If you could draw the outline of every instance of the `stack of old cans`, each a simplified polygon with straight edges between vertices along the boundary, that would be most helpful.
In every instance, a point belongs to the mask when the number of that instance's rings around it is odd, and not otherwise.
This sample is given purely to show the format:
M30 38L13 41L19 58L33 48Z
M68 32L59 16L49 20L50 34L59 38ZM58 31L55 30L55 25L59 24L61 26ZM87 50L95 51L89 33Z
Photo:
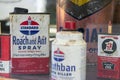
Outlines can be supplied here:
M120 42L119 44L120 40L120 35L114 34L99 34L98 37L98 75L97 73L98 77L103 78L119 79L120 77L120 68L119 70L120 64L120 57L119 59L120 55L120 49L119 51L120 47Z

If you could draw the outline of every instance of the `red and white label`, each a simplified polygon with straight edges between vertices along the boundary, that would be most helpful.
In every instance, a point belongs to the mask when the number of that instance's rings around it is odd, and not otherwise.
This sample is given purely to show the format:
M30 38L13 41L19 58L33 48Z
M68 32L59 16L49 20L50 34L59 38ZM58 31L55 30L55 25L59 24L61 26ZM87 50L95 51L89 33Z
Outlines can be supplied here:
M106 56L113 57L120 57L120 49L119 51L120 46L119 41L120 43L120 35L115 35L103 34L99 34L98 37L98 56L104 56L108 57Z
M10 61L0 61L0 73L10 73Z
M13 14L10 15L11 25L10 23L11 29L10 28L11 36L11 47L12 65L12 73L29 74L48 74L49 72L49 35L48 30L49 22L49 14Z

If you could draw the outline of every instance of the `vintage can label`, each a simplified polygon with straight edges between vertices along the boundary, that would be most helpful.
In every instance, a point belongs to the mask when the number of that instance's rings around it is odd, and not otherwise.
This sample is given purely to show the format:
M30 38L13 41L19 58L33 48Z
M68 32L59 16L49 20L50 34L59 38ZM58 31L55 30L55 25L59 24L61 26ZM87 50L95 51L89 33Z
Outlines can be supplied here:
M112 57L98 56L98 71L97 76L100 78L108 78L112 79L110 78L115 79L119 79L120 77L120 68L119 70L120 65L119 58L113 57Z
M62 39L56 39L52 44L52 54L51 58L52 56L51 61L52 61L51 68L51 80L77 80L81 79L82 80L86 80L86 45L84 41L83 40L79 41L81 40L70 40L68 39L67 41L63 38L65 40L60 40L63 39L59 36L57 36L57 38L59 37ZM71 38L70 37L70 33L69 36L67 34L66 38ZM63 32L65 36L66 33ZM71 32L71 36L72 34L74 32Z
M10 23L11 31L11 47L12 65L12 72L15 73L25 73L29 74L38 73L48 73L49 71L49 39L49 25L50 19L49 14L41 14L37 13L37 14L32 13L30 14L10 14L10 19L11 25ZM30 66L32 67L29 67Z
M98 56L102 56L111 57L119 57L120 55L120 50L119 52L120 45L119 47L120 36L118 35L111 34L113 35L109 34L99 34L98 37Z
M120 54L119 47L120 49L119 43L120 39L120 35L116 34L98 34L98 66L97 64L98 68L98 77L103 78L108 78L119 79L120 77L120 71L119 66L120 68L120 61L119 63L120 57L119 59Z
M64 25L65 21L75 21L76 23L77 29L83 28L85 32L84 33L84 39L86 40L87 44L87 62L91 64L97 62L97 55L98 51L97 44L97 35L98 33L107 32L107 26L109 21L112 20L113 12L113 0L93 0L95 1L87 0L57 0L57 29L58 31L62 30L62 27L64 30Z
M0 76L5 77L10 77L11 69L10 64L11 66L10 61L10 35L5 34L1 34L3 35L0 35Z

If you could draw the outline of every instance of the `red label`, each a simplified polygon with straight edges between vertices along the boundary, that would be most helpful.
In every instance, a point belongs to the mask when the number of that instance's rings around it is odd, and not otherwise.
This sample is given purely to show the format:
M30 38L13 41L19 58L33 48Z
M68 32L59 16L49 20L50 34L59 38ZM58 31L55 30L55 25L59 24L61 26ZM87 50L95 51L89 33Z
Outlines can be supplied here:
M10 63L9 65L10 57L10 36L8 35L0 35L0 76L3 77L10 77ZM6 62L7 62L7 63L6 64Z
M49 62L49 58L12 58L12 73L14 74L15 73L19 73L17 74L21 73L24 74L22 73L27 74L48 74L49 72L49 64L48 66Z
M120 65L119 58L113 57L98 57L98 77L104 78L108 78L119 79L120 73L120 68L119 70Z
M4 35L0 36L0 60L6 60L4 61L10 60L10 36L8 35Z
M0 78L2 76L3 77L10 78L10 73L0 73Z

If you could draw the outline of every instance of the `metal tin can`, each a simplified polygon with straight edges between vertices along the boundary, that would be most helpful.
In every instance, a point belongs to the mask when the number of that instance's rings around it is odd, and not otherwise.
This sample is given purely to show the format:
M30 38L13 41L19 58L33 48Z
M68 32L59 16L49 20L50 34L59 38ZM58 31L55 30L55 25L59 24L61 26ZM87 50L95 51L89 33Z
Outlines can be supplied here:
M1 34L0 37L0 76L5 77L10 77L11 68L10 65L10 35L5 34Z
M119 51L120 46L119 41L120 43L120 35L118 34L99 34L98 37L98 71L97 76L101 78L108 78L112 79L110 78L116 79L120 79L120 68L119 70L120 66L120 49Z
M98 50L97 45L97 33L106 32L107 32L107 26L109 21L112 20L113 16L113 12L114 6L113 7L114 1L115 0L57 0L57 28L58 26L57 30L60 31L62 27L64 30L64 25L65 21L74 21L76 22L76 26L79 31L79 28L83 28L85 32L84 35L84 39L86 40L87 44L87 62L93 64L91 63L96 63L97 61L97 54Z
M61 32L57 32L56 37L56 38L52 43L52 50L51 63L52 61L51 68L51 80L86 80L86 43L83 39L83 37L82 33L78 32L62 31Z
M35 13L17 14L12 14L14 13L10 14L10 23L11 43L11 47L12 65L12 73L32 74L48 74L49 72L49 33L50 15L48 14L39 13Z

